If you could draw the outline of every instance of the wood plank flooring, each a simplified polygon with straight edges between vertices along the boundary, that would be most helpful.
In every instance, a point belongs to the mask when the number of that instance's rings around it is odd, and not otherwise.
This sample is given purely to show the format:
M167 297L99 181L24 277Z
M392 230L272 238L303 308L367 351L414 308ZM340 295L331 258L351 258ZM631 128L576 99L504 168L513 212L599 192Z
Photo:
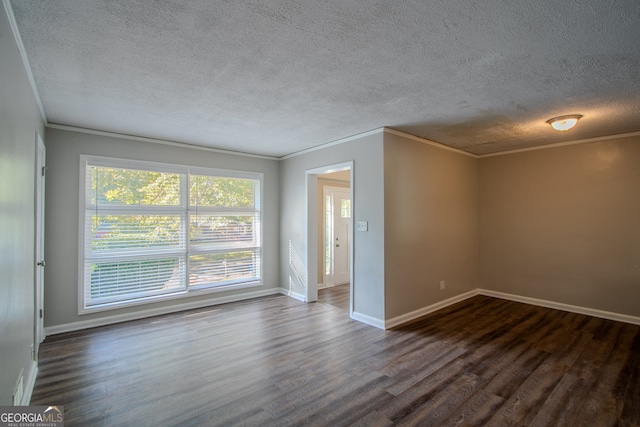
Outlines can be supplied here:
M318 290L318 302L326 304L348 312L349 312L350 296L350 284L344 284L325 288Z
M477 296L387 332L350 320L347 312L322 304L307 304L282 296L274 296L48 337L41 347L40 368L31 405L64 405L67 426L205 426L235 425L252 426L380 426L403 425L447 426L640 426L640 326L617 322L481 296Z

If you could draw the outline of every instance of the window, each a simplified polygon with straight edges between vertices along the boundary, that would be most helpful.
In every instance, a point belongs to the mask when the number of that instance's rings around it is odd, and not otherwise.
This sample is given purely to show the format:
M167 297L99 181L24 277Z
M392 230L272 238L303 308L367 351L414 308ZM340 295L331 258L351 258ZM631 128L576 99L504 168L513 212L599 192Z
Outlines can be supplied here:
M145 302L162 297L173 298L196 292L206 292L261 284L260 192L262 181L262 174L218 170L81 156L81 181L84 185L81 195L82 230L80 234L81 244L81 312L100 310Z
M351 216L351 200L349 199L341 199L341 218L350 218Z

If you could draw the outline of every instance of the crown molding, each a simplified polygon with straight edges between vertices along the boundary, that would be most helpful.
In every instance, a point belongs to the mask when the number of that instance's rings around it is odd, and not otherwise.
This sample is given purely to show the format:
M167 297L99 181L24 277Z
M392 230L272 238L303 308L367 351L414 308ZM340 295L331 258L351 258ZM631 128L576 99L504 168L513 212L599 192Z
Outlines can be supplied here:
M3 3L8 20L17 46L34 96L42 119L46 126L48 123L43 104L32 73L31 68L21 36L18 29L17 22L16 22L12 7L9 0L3 0Z
M376 134L385 133L402 137L455 153L478 159L500 156L580 144L605 141L630 137L640 136L640 131L556 143L479 155L471 153L401 131L395 129L384 127L357 134L280 157L263 155L216 148L186 143L131 135L52 123L46 123L47 128L63 130L96 135L147 142L219 153L271 160L284 160L342 144L358 139ZM34 92L38 101L37 92Z
M222 149L180 142L137 136L106 131L103 131L72 126L51 123L47 124L47 128L62 130L108 137L124 139L136 141L152 143L192 149L210 152L255 158L271 160L279 160L278 157L262 155Z
M384 132L409 139L442 149L475 158L480 156L452 147L446 145L435 141L420 137L401 131L392 128L384 127Z
M368 136L374 135L379 133L383 133L385 128L379 128L372 130L368 131L357 134L326 143L313 147L286 155L279 158L280 160L284 160L306 154L341 144L358 139Z
M580 144L605 141L636 136L640 136L640 131L610 135L598 137L584 139L548 144L532 147L511 150L481 155L476 156L479 158L484 158L526 152L560 147Z
M440 148L479 159L485 158L519 153L560 147L587 143L605 141L636 136L640 136L640 131L596 137L542 145L531 147L510 150L493 153L478 155L448 146L438 142L419 137L400 131L390 128L384 128L384 132L400 136Z

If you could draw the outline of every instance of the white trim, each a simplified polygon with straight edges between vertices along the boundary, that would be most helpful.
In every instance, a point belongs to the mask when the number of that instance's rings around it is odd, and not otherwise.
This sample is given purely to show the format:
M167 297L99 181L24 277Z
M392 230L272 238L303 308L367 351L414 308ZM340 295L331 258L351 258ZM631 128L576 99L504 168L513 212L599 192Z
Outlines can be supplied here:
M475 289L444 300L396 317L387 320L383 323L386 330L402 324L407 323L421 317L441 309L475 296L479 294L479 290Z
M15 18L11 4L9 0L3 0L4 8L12 30L22 61L38 107L42 119L46 125L48 123L43 104L40 97L26 52Z
M260 172L249 172L197 167L186 165L171 164L80 154L79 196L78 247L78 282L77 314L81 315L168 300L187 298L210 293L222 292L250 287L262 287L262 276L256 280L222 283L217 286L199 289L189 287L188 264L189 253L197 253L189 248L188 233L181 237L181 245L166 251L150 252L133 252L129 254L143 256L164 253L168 256L184 257L187 282L184 289L143 297L109 302L105 301L95 306L86 306L87 283L85 283L86 262L88 254L86 252L86 232L88 209L86 198L86 182L88 178L86 171L88 165L106 167L127 168L175 173L188 177L191 173L215 176L249 179L260 183L258 202L263 192L264 173ZM118 207L116 211L106 207L105 211L132 213L146 212L157 213L166 212L173 215L180 215L184 220L191 212L188 200L188 191L185 180L180 189L181 201L179 206L148 209L143 206L131 210ZM259 226L263 216L260 203L250 209L227 210L223 212L259 215ZM262 251L262 227L260 226L257 237L251 247L241 245L238 249ZM94 253L94 259L101 259L104 254ZM236 249L236 246L228 246L223 250ZM120 260L111 254L110 259ZM210 212L218 212L217 208ZM188 220L186 226L188 231Z
M390 128L383 128L384 132L409 139L442 149L454 152L463 155L475 158L479 157L478 155L471 153L431 140L413 135L409 134L405 132Z
M45 328L47 336L107 325L161 315L233 302L279 294L280 292L279 288L270 288L257 291L211 299L202 300L162 307L114 315L88 320L84 320L60 325L56 325Z
M113 132L90 129L66 125L52 123L48 123L46 127L48 128L75 132L115 138L144 142L166 145L218 153L263 159L272 160L279 160L279 157L255 154L204 146L189 143L144 137Z
M347 137L306 149L289 154L278 158L281 160L283 160L302 155L334 146L358 139L372 135L384 132L384 127L364 132Z
M22 406L26 406L30 405L32 395L35 385L39 370L38 364L34 361L32 364L28 377L26 379L24 386L24 392L21 404Z
M350 315L351 318L355 320L383 330L385 329L385 323L383 320L354 311Z
M573 145L611 140L636 136L640 136L640 131L596 137L584 139L541 145L531 147L478 155L445 145L441 143L416 136L395 129L384 127L384 132L407 138L443 149L472 157L477 159L518 153ZM471 145L468 149L474 149Z
M640 136L640 131L633 132L613 135L590 138L557 143L548 144L539 146L525 148L480 155L476 158L482 158L498 156L538 150L581 144L595 142L605 141L636 136Z
M350 170L350 192L352 203L352 212L350 230L351 245L350 250L350 302L349 313L352 314L354 309L353 299L354 295L354 255L355 239L353 223L356 213L355 204L355 161L352 160L344 162L305 170L306 192L305 218L307 219L305 232L307 249L307 276L306 301L308 302L317 300L318 255L319 236L318 235L318 213L319 209L318 202L318 179L319 175L347 170ZM309 281L312 277L313 282Z
M350 237L351 241L350 250L350 272L349 295L349 306L350 316L354 310L354 297L355 289L354 285L355 281L355 268L354 264L355 260L355 234L354 219L357 212L355 204L355 161L352 161L350 167L350 184L349 188L351 193L351 210Z
M534 298L483 289L478 289L478 294L503 299L554 309L585 315L616 321L638 325L640 325L640 317L610 312L591 308L578 306Z
M279 157L275 156L262 155L204 146L190 143L165 140L118 133L58 124L47 122L39 95L34 83L32 83L39 107L47 128L76 132L123 139L166 145L218 153L271 160L284 160L338 145L368 136L380 133L387 133L406 138L445 150L478 159L560 147L593 142L605 141L636 136L640 136L640 131L569 141L565 142L548 144L531 147L478 155L440 143L436 141L430 140L391 128L383 127L344 138ZM31 80L33 79L29 67L28 74ZM2 0L6 3L9 0Z
M560 310L632 324L640 325L640 317L615 313L594 309L510 294L478 288L412 312L385 321L355 311L351 313L350 318L380 329L388 329L411 321L430 313L478 295L482 295ZM306 303L304 296L281 287L218 298L211 300L199 301L117 315L47 327L45 331L47 336L128 321L193 309L279 294L291 297ZM32 371L28 379L26 391L32 392L37 372Z
M304 217L306 220L306 228L303 235L306 237L306 247L307 251L306 264L306 276L303 285L305 288L305 301L310 302L317 301L318 297L317 285L318 273L318 247L319 243L318 228L319 219L318 218L318 186L317 181L318 175L307 169L305 176L305 180L306 190L305 195L306 199Z
M34 340L33 344L35 353L37 354L40 346L46 336L44 332L44 318L40 316L40 311L44 312L44 267L38 264L45 261L46 257L44 250L45 220L46 154L46 147L39 133L40 132L36 132L35 150L36 154L35 158L34 183L35 198L34 203L34 280Z
M502 299L538 306L570 312L595 317L637 325L640 325L640 317L610 312L591 308L572 305L556 302L511 294L479 288L445 300L399 316L389 319L384 322L384 329L389 329L402 324L406 323L433 312L478 295L482 295Z
M82 314L85 308L84 291L85 284L83 279L85 266L84 263L86 239L85 232L86 196L87 163L89 160L89 156L80 153L79 160L79 174L78 213L77 222L78 232L77 236L78 240L77 267L77 280L76 284L77 300L77 314ZM48 335L46 326L45 328L45 335Z
M279 290L281 294L295 299L302 302L307 302L306 297L304 294L298 293L286 288L282 287Z

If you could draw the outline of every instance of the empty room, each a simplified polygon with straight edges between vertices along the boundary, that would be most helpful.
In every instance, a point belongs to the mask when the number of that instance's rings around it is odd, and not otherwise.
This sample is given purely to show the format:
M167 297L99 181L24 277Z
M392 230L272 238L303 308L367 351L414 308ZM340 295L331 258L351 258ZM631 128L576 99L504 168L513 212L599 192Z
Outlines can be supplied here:
M640 8L635 0L507 4L503 2L300 2L3 0L0 28L0 422L27 420L27 414L56 415L68 426L212 425L640 426L640 42Z

